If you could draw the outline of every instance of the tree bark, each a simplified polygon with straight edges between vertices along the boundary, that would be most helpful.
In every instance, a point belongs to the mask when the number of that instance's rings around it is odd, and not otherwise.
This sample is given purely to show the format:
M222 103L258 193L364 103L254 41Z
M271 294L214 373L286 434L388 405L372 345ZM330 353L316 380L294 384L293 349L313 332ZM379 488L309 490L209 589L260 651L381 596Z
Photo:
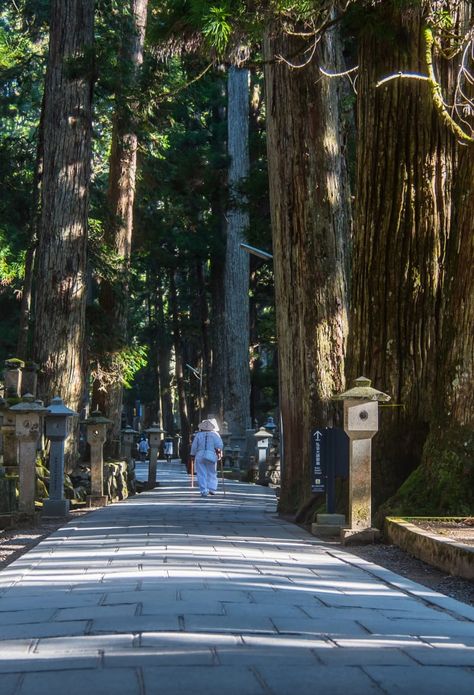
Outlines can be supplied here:
M443 259L443 282L437 318L438 339L429 352L433 381L430 393L432 397L429 410L430 428L423 450L421 462L396 493L379 511L379 521L387 513L439 515L472 515L474 510L474 333L472 329L474 322L474 240L473 228L474 212L474 146L460 146L456 143L450 166L443 169L443 187L435 188L437 207L444 206L451 210L450 222ZM472 3L464 2L457 7L453 31L464 36L468 28L472 27L473 11ZM454 80L459 65L454 61L448 70ZM446 181L446 171L451 173L453 179ZM469 85L470 97L474 97L474 88ZM436 69L441 73L439 64Z
M373 469L375 504L391 495L419 462L431 421L437 374L437 353L440 347L447 244L451 233L453 173L456 160L456 142L435 111L427 82L416 80L394 80L376 88L377 80L398 72L426 73L422 9L400 9L399 3L389 2L378 8L376 18L391 31L364 31L360 41L358 93L358 154L352 289L351 335L348 377L353 378L362 374L371 378L375 386L392 395L392 407L384 409L380 431L374 441ZM442 60L438 66L440 78L449 93L455 76L453 64Z
M105 326L108 337L103 346L111 353L119 351L127 345L128 291L128 280L133 228L133 212L135 197L138 140L134 118L134 105L129 102L129 94L117 94L116 109L113 125L109 175L108 208L109 218L105 230L105 239L120 260L119 280L114 287L105 281L101 289L100 303L106 318ZM124 65L131 71L131 86L137 78L138 71L143 62L143 54L147 15L148 0L129 0L132 23L130 34L125 35L121 58ZM94 395L93 400L112 422L109 429L105 449L107 455L115 456L119 455L123 388L122 383L116 382L109 385L105 391L97 381L94 385Z
M86 255L88 198L91 164L91 117L93 22L93 0L53 0L51 7L50 45L45 87L44 142L44 163L36 272L36 308L34 342L34 356L41 369L38 382L39 396L47 403L54 395L60 395L69 407L80 410L84 393L84 340Z
M176 385L181 426L181 434L182 438L181 451L181 460L186 464L190 453L190 437L191 435L188 414L184 380L184 371L183 348L180 329L178 297L176 283L175 271L170 271L170 304L173 328L173 334L175 354L175 369Z
M230 201L227 217L224 298L225 308L223 329L224 334L226 366L224 397L224 415L232 434L237 437L245 437L245 430L250 424L249 316L249 256L241 250L239 245L244 239L244 235L249 223L248 211L245 209L246 201L238 189L249 175L249 147L248 143L249 121L249 70L231 66L228 75L228 154L230 159L228 180Z
M33 296L33 288L35 273L35 262L38 239L38 231L40 208L41 183L43 170L44 118L44 96L43 96L40 119L38 129L38 139L33 186L30 229L30 238L25 259L25 273L21 301L17 348L17 357L23 360L27 360L31 351L31 313Z
M330 398L344 387L344 367L347 315L346 265L350 227L350 200L338 99L339 82L322 77L318 66L339 66L339 39L336 31L327 32L320 40L313 60L302 69L293 69L274 59L277 55L294 56L303 50L303 39L283 33L278 27L269 27L264 42L266 92L268 160L275 277L276 314L279 356L279 382L280 406L283 424L281 510L289 513L303 509L311 499L311 430L336 424L335 409Z

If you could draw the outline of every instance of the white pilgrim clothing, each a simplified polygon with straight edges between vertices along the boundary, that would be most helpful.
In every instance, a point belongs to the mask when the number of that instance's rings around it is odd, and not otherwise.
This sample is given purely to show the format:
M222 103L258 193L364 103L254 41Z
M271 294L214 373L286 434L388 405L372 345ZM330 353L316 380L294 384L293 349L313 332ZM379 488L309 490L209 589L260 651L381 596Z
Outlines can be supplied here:
M199 431L195 436L192 443L191 451L191 455L195 457L195 462L196 474L201 495L206 496L211 492L217 491L217 455L215 463L203 462L204 451L215 451L215 449L223 449L223 443L221 438L217 432L213 431Z

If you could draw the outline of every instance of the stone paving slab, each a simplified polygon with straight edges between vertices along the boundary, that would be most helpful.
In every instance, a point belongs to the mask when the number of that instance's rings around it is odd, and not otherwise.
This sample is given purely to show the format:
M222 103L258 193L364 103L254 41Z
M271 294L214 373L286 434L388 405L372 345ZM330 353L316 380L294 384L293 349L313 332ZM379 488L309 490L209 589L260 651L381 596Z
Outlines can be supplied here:
M236 483L226 485L226 494L202 501L181 467L173 465L158 469L159 488L72 521L0 573L0 695L85 695L147 695L196 693L254 695L369 693L419 695L474 692L474 609L326 544L276 516L272 490ZM145 466L137 471L146 477Z

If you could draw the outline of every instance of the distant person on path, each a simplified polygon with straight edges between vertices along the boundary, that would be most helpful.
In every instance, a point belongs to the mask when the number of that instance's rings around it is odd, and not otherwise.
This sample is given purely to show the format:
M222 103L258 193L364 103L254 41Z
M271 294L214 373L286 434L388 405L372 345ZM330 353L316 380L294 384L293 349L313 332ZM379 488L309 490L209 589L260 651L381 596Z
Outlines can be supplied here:
M141 461L144 462L147 458L150 447L149 443L145 435L142 435L142 437L138 445L138 449Z
M191 452L191 456L195 462L196 473L201 495L203 497L210 495L214 495L217 489L217 462L222 454L223 444L222 439L216 431L213 423L209 420L203 420L199 425L199 431L195 436L192 443Z

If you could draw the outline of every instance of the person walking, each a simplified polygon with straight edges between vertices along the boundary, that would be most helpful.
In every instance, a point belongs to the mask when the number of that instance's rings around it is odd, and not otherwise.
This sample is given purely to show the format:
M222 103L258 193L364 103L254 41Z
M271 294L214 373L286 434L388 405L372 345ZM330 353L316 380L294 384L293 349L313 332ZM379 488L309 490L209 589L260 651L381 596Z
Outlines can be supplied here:
M217 478L217 462L222 453L223 447L223 443L221 438L215 429L214 423L207 419L201 422L198 427L199 431L194 437L191 448L191 457L195 462L196 475L202 498L216 493L218 481Z
M150 446L148 441L145 435L142 435L141 439L138 445L138 449L140 457L140 459L142 462L146 461L148 453Z

